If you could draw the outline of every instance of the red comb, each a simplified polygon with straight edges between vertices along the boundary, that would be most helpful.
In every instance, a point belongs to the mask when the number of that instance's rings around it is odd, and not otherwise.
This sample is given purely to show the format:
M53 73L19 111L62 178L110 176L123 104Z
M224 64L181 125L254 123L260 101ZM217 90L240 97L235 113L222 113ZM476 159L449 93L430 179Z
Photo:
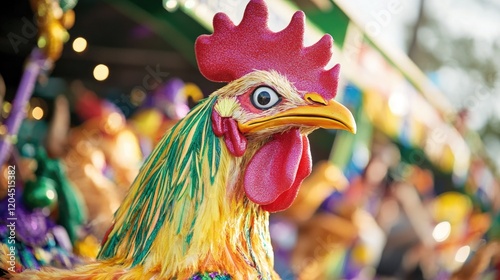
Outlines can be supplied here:
M229 82L237 79L255 70L274 70L287 77L295 86L298 90L318 93L328 100L336 96L339 72L340 68L338 64L328 70L324 69L332 55L333 38L326 33L316 44L308 47L303 47L305 18L303 11L299 11L294 14L290 23L285 29L276 33L271 31L267 26L268 16L267 6L263 0L251 0L247 6L241 23L236 27L225 13L217 13L213 19L214 31L213 35L201 35L196 41L195 48L198 65L201 72L208 80L219 82Z

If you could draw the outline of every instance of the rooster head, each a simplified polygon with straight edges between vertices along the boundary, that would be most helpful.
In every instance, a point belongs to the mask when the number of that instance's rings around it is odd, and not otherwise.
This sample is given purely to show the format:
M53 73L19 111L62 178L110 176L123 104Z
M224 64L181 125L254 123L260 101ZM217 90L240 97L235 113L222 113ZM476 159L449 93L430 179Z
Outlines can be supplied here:
M307 135L316 128L341 129L355 133L356 127L354 119L349 110L339 103L333 100L336 94L340 66L336 65L330 69L324 70L331 58L333 41L330 35L325 35L313 46L303 47L305 17L302 11L296 12L287 28L277 33L270 31L267 26L268 12L264 0L251 0L246 9L241 23L236 27L224 13L218 13L214 18L214 33L210 35L202 35L197 39L195 48L199 67L203 75L210 80L220 82L228 82L228 85L213 93L213 97L217 98L212 113L212 127L215 135L223 138L226 148L234 157L243 157L244 171L242 185L248 199L270 212L282 211L290 206L295 198L302 180L311 173L311 160Z

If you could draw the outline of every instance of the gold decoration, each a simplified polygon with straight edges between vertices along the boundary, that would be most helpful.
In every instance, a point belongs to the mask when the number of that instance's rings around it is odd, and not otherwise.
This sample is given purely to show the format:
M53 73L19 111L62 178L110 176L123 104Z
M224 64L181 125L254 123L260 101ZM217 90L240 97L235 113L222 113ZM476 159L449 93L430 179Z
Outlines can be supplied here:
M63 44L69 39L69 35L67 31L68 28L72 27L74 20L74 12L71 10L64 12L59 5L59 2L55 0L31 0L31 4L39 27L39 37L37 41L38 46L49 60L55 61L60 57L63 48Z

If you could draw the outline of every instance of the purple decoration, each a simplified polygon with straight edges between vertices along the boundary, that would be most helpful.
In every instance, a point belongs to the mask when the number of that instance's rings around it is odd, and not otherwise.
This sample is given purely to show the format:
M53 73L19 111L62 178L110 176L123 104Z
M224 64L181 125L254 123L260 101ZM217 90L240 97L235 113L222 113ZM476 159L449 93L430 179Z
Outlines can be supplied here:
M31 212L24 208L22 204L18 203L18 206L16 210L16 215L19 221L16 225L16 237L24 243L34 247L37 246L43 246L47 241L47 232L55 225L51 223L43 213L41 209L36 209Z
M73 248L69 237L67 232L64 227L57 225L55 225L52 229L52 233L54 237L56 242L60 245L61 248L69 252L73 252Z
M185 116L189 112L189 108L187 105L187 99L184 93L183 89L185 85L183 81L177 78L173 78L168 81L156 90L152 99L152 107L155 107L159 109L163 112L171 119L177 120Z
M184 93L183 89L185 85L181 79L177 78L173 78L168 81L156 89L153 94L147 95L145 100L142 104L141 108L145 109L154 108L158 109L168 117L169 119L176 120L180 119L187 115L190 109L187 104L187 99Z
M182 104L185 102L185 98L183 95L180 99L179 97L179 93L183 89L184 85L184 83L181 79L177 78L173 78L169 80L155 91L154 98L156 102L161 101L166 101L172 103L179 103L180 100Z
M7 135L12 136L17 135L18 131L26 113L25 110L27 104L32 94L37 78L43 67L47 65L49 61L44 57L41 51L36 47L31 53L26 64L20 84L13 102L11 112L5 122L5 125L7 129ZM12 144L10 141L4 138L5 139L0 139L0 165L3 165L7 158L11 150Z
M16 220L15 221L16 247L23 268L38 269L42 266L47 265L69 268L76 264L81 263L79 259L72 254L70 241L64 229L56 224L40 209L29 210L24 206L22 198L22 182L21 178L16 178L15 195L16 206L14 211ZM5 225L9 220L6 218L12 218L8 211L0 211L0 242L5 242L4 238L9 234L8 229ZM53 258L53 262L43 256L37 256L34 252L34 248L39 248L49 254ZM7 209L9 195L0 201L0 209ZM14 152L14 160L18 154Z
M15 211L16 223L16 237L24 243L33 246L42 246L47 242L46 236L49 230L53 225L43 213L41 209L36 209L31 211L26 208L22 202L22 194L20 186L20 180L18 179L15 187L16 191L15 194L16 206ZM0 211L0 221L8 221L9 215L9 211ZM7 209L8 199L8 195L2 200L0 202L1 209Z
M155 103L154 96L151 94L146 94L146 97L142 104L140 108L147 109L155 107Z
M333 213L337 213L337 206L341 204L339 203L345 198L343 193L337 191L333 191L329 197L327 197L320 207L320 211L324 211Z

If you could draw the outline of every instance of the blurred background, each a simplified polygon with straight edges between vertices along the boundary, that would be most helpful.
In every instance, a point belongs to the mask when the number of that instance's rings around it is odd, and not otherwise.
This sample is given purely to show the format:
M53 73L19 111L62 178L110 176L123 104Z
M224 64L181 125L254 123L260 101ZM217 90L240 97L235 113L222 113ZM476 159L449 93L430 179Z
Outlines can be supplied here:
M310 137L314 167L312 176L306 180L297 200L289 210L271 216L271 229L277 271L283 279L475 279L498 279L500 266L500 168L500 74L500 3L495 0L432 1L428 0L268 0L270 29L278 31L286 27L295 11L304 10L307 20L305 44L310 46L325 33L331 34L335 41L332 64L341 63L341 82L337 99L352 111L358 124L357 135L332 131L316 131ZM213 14L224 11L236 23L241 20L247 0L132 0L40 1L7 1L0 13L0 163L5 173L9 164L19 165L17 187L25 218L18 248L25 256L17 261L19 270L49 265L70 267L84 259L93 259L115 211L142 163L163 133L201 99L223 85L207 81L198 71L194 54L194 43L199 34L211 34ZM0 184L0 200L7 201L7 182ZM0 231L0 238L6 243L7 232Z

